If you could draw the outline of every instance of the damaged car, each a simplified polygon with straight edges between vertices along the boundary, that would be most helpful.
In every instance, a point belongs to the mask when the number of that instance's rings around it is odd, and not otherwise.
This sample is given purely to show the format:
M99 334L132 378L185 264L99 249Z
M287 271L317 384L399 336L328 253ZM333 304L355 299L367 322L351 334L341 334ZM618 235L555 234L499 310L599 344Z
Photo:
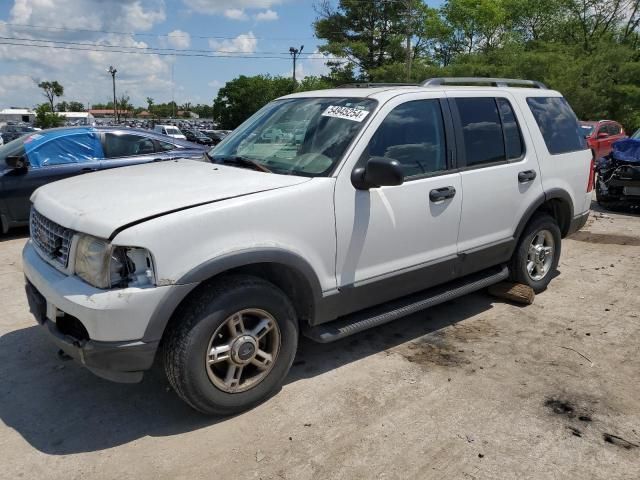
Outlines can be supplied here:
M612 152L598 161L596 167L596 183L595 187L598 204L605 208L614 209L634 205L640 205L640 138L631 138L614 143Z

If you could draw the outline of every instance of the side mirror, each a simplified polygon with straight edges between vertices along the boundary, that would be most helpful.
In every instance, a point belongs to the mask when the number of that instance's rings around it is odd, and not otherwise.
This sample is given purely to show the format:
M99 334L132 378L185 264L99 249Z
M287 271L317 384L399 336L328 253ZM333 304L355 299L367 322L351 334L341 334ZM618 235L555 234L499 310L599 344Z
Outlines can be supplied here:
M597 138L601 139L604 138L608 138L609 136L609 134L604 132L602 132L597 135Z
M354 169L351 175L352 183L356 189L366 190L383 186L395 186L403 184L404 178L404 173L399 161L385 157L370 157L364 167L359 167Z
M14 156L7 156L5 160L6 163L9 168L18 170L27 169L29 165L27 158L23 155L18 155Z

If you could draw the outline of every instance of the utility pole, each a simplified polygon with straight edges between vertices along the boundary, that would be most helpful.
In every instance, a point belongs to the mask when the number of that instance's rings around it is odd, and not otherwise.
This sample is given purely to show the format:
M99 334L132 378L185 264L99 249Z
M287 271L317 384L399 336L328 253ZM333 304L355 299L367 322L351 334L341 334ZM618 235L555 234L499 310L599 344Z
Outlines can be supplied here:
M114 118L116 123L119 123L118 113L117 108L116 91L115 82L115 78L117 71L113 66L109 66L108 72L112 75L113 87L113 100Z
M289 52L293 59L293 80L294 86L297 85L296 78L296 63L298 56L302 53L304 46L303 44L299 49L292 47L290 47Z
M413 0L405 0L406 14L406 78L406 82L411 82L412 56L411 40L412 36L412 28Z

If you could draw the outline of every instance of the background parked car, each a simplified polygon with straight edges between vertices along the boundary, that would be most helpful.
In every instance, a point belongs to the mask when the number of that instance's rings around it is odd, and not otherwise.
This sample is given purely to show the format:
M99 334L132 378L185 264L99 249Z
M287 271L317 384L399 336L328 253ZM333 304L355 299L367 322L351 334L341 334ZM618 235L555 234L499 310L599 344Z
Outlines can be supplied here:
M179 139L186 140L186 138L182 132L175 126L171 125L156 125L154 128L154 132L174 138Z
M212 140L212 145L216 145L222 141L227 135L228 134L223 131L219 130L201 130L201 132Z
M213 145L213 141L207 136L203 134L199 131L194 129L182 129L181 132L183 133L187 140L193 142L209 146Z
M26 134L31 133L36 131L36 129L27 125L19 125L7 124L0 127L0 133L3 137L4 143L7 143Z
M35 189L45 184L68 177L99 170L136 164L183 158L203 159L207 147L157 134L151 131L113 127L72 127L47 130L18 138L0 147L0 211L1 229L3 233L12 227L28 224L30 208L30 197Z
M600 158L610 153L612 149L612 144L618 140L626 138L626 134L622 126L617 122L606 120L597 121L580 122L581 126L590 149L592 150L596 159Z

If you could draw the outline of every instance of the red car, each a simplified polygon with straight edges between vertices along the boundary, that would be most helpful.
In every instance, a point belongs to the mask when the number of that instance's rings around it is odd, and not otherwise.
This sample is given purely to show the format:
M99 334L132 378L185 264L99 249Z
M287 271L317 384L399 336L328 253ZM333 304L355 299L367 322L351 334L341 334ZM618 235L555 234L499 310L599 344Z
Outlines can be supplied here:
M610 153L612 149L612 144L616 141L626 138L627 136L622 126L617 122L605 120L599 121L586 121L580 122L581 127L584 135L590 148L593 152L596 159L600 158Z

